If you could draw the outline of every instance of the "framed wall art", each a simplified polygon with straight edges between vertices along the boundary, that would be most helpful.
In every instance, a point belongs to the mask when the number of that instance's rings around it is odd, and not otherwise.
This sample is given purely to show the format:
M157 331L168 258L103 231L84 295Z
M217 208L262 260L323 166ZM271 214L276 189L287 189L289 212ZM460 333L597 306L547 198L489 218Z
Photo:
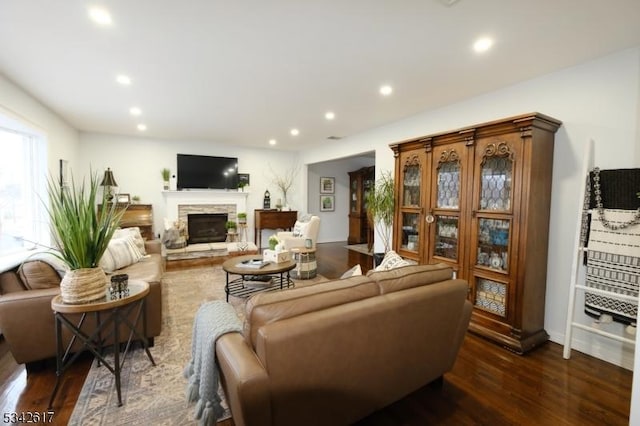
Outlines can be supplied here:
M335 177L321 177L320 180L320 193L323 194L334 194L335 192Z
M125 193L121 193L116 195L116 202L119 204L129 204L130 202L130 194Z
M335 206L334 204L335 200L335 196L333 195L321 195L320 198L320 211L323 212L329 211L333 211L335 210Z

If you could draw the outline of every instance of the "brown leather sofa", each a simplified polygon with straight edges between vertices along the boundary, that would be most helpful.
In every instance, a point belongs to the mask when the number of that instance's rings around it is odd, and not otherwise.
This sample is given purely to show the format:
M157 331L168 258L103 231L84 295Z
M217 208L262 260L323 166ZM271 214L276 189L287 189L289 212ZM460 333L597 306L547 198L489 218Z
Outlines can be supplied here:
M247 301L244 333L225 334L217 340L216 351L223 387L236 425L339 425L352 423L439 378L452 368L469 324L472 307L467 298L467 281L452 279L452 268L440 264L411 266L277 292L256 294Z
M27 363L28 367L34 366L35 362L55 357L56 353L54 317L51 306L51 299L59 293L59 281L52 283L50 288L27 289L16 268L0 273L0 328L11 352L17 363ZM161 245L159 240L145 241L146 256L138 262L114 272L128 274L130 280L143 280L149 283L150 292L146 299L145 312L147 320L147 337L152 339L160 334L162 317L161 286L160 282L164 271L164 261L161 255ZM86 333L96 328L94 315L88 315L82 328ZM63 326L63 341L65 348L71 337L70 333ZM76 324L80 318L80 314L67 316ZM128 333L121 333L123 342L128 338ZM75 349L81 348L76 344Z

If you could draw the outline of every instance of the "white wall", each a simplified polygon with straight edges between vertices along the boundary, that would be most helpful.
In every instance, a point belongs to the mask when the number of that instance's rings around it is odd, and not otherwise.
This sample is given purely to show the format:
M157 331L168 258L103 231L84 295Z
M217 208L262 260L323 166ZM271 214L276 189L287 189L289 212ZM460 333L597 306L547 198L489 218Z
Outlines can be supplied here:
M438 109L422 113L358 135L343 139L333 145L305 151L300 156L305 163L326 161L336 157L343 157L374 148L376 152L376 175L384 169L393 170L393 156L388 144L406 139L535 111L549 115L562 121L563 125L556 135L548 265L545 327L554 342L563 343L568 300L571 259L574 247L576 223L579 218L577 208L585 177L581 175L584 146L589 139L595 140L595 163L602 168L640 167L640 153L638 148L639 108L640 48L634 48L477 97ZM626 368L632 368L633 358L631 349L624 345L592 334L575 330L574 348ZM590 323L591 319L581 313L582 309L577 309L580 322ZM621 327L613 326L614 332L621 333Z
M45 135L47 140L47 159L49 172L57 177L59 172L59 159L66 159L72 169L78 164L79 138L77 131L46 106L2 75L0 73L0 114L4 114Z
M291 169L292 165L297 163L297 154L273 149L250 149L209 142L167 140L129 137L90 133L81 133L80 157L83 164L82 174L87 175L90 167L101 174L108 166L112 169L120 192L141 196L141 203L153 205L154 215L154 231L157 235L163 231L163 220L166 216L161 169L167 167L175 174L177 165L177 153L219 156L238 157L239 173L250 173L250 186L244 190L249 192L247 202L249 241L254 239L252 211L263 207L263 196L266 189L270 190L273 208L276 198L282 198L282 194L273 183L272 169L278 173ZM301 183L303 174L300 170L293 186L288 195L288 201L293 210L306 210L306 193ZM267 235L263 233L263 241Z
M321 221L318 239L319 243L346 241L348 237L349 227L348 217L349 213L349 177L348 172L354 171L366 166L374 166L374 159L370 157L352 157L333 161L311 164L308 168L307 196L309 212L320 217ZM320 177L334 177L336 182L335 189L335 212L320 212Z

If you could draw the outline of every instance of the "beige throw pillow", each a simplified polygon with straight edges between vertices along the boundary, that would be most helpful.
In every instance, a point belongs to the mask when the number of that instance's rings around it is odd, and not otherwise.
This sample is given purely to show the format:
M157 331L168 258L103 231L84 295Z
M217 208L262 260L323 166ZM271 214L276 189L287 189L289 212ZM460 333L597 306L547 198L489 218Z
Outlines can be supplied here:
M107 273L113 273L114 271L130 265L137 262L144 257L136 245L133 237L130 235L122 238L112 238L107 249L100 260L99 265Z
M141 234L139 227L131 227L127 228L120 228L115 231L112 238L122 238L128 236L132 236L135 243L140 252L144 255L146 255L145 241Z
M403 266L407 266L412 264L404 259L394 251L390 249L390 251L386 253L384 258L382 262L375 269L375 271L385 271L389 270Z

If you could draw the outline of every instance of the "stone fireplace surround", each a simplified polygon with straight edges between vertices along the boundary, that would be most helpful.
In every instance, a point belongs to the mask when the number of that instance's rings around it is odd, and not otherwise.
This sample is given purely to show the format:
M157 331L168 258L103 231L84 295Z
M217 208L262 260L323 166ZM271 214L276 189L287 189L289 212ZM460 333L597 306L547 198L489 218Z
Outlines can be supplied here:
M228 220L237 221L237 212L247 212L247 199L248 193L244 192L230 191L204 190L192 190L190 191L163 191L165 202L167 219L173 222L178 219L182 219L186 223L189 214L211 214L222 213L228 215Z

